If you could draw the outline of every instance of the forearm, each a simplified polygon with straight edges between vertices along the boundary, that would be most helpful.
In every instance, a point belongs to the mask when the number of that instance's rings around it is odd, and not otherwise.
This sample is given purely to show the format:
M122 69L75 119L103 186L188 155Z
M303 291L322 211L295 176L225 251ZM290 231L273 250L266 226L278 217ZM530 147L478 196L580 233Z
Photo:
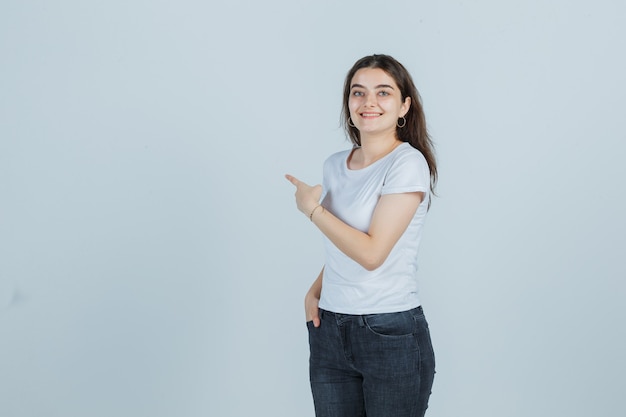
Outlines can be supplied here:
M322 284L322 280L324 267L316 279L307 293L304 300L306 322L313 322L314 327L319 327L321 323L319 315L319 302L321 294Z
M350 226L339 219L327 210L317 210L311 219L324 235L343 253L368 270L372 270L378 267L389 253L381 253L376 247L375 242L370 235Z
M409 224L424 196L423 192L412 192L388 194L381 196L377 203L367 234L348 225L324 208L320 206L319 201L321 197L322 187L318 185L312 187L290 175L285 176L296 188L296 201L298 209L307 216L338 249L366 269L373 270L379 267L384 262L394 246Z
M319 299L321 295L322 284L323 274L324 269L323 267L318 276L311 286L307 293L307 296L312 296L317 299Z
M342 221L327 210L317 209L310 218L314 223L339 250L369 271L379 267L387 258L392 249L409 224L423 198L423 193L415 192L413 193L406 193L385 195L380 198L374 211L370 225L367 233L354 228Z

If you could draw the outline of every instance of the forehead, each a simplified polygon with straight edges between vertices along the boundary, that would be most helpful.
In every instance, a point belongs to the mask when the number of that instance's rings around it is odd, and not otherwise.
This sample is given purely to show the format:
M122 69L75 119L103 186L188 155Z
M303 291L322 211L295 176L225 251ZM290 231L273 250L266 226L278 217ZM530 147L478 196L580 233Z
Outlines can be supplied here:
M395 80L388 73L383 70L379 68L362 68L357 71L354 75L351 81L351 85L355 84L359 84L368 87L373 87L380 85L390 85L395 88L397 87Z

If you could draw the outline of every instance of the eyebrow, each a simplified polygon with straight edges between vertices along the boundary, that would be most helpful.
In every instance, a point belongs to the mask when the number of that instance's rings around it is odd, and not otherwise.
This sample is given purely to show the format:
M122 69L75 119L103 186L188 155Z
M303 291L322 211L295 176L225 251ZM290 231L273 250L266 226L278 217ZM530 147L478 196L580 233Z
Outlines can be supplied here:
M380 84L375 87L375 89L384 88L389 88L393 90L394 89L391 85L385 84ZM363 85L359 84L353 84L350 89L355 88L365 88Z

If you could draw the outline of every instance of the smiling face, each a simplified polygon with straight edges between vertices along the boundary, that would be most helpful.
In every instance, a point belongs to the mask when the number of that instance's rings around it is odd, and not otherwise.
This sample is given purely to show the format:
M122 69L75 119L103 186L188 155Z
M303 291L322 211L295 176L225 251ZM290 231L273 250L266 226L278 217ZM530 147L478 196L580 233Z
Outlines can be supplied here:
M348 107L352 122L360 132L361 136L368 135L392 135L395 139L397 121L407 113L410 107L410 96L403 100L401 92L395 81L390 75L380 68L362 68L357 71L350 82L350 93L348 101Z

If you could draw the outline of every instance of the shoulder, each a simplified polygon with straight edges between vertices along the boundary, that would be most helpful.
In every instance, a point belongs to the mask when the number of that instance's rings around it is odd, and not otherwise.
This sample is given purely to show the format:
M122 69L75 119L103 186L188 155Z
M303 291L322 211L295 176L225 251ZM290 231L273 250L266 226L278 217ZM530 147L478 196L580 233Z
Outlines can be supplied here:
M412 146L408 143L404 143L398 147L391 162L391 164L394 168L408 166L412 166L416 168L424 168L428 169L428 164L425 158L421 152L417 149Z
M411 160L422 161L426 162L425 158L421 152L417 149L410 145L409 143L405 142L398 147L397 152L396 160L400 159L405 160Z
M332 154L328 157L327 156L326 162L340 160L345 160L348 156L352 150L353 149L349 149L340 151L337 152Z
M341 167L342 165L347 159L352 149L340 151L332 154L325 160L324 165L325 168L336 167Z
M398 147L393 156L393 160L389 162L384 181L383 194L419 191L427 192L429 188L430 175L428 165L425 158L420 151L414 148L410 144L406 143Z

